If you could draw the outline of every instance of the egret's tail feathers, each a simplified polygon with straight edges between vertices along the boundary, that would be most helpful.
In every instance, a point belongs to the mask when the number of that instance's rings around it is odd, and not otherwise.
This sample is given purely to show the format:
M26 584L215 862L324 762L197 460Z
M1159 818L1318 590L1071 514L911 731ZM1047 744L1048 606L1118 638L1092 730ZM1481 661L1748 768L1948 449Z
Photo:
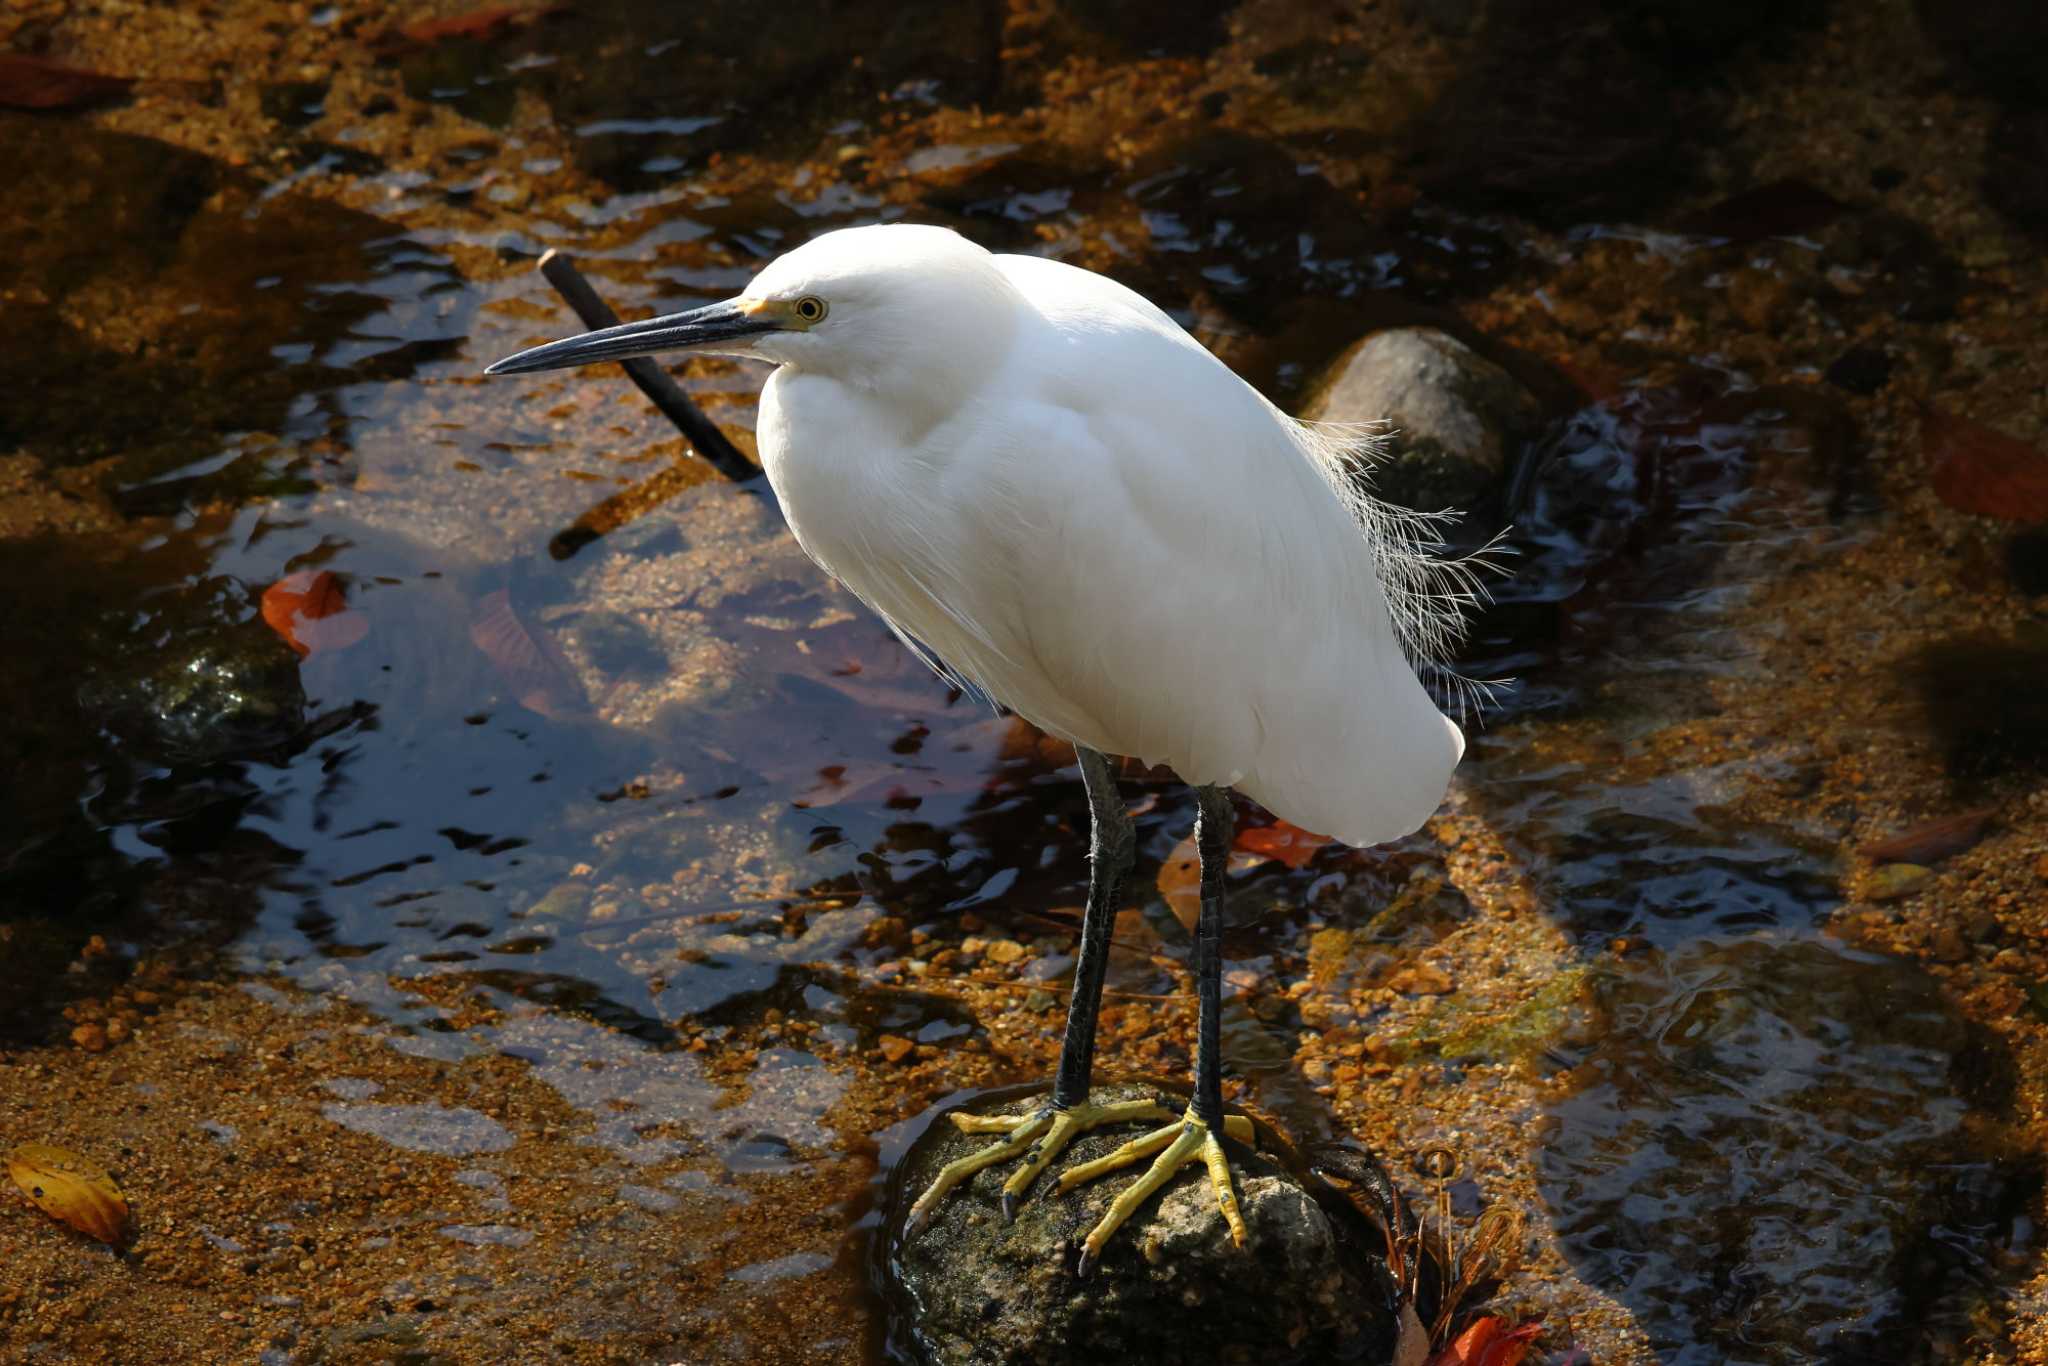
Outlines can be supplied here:
M1489 703L1504 680L1477 680L1457 671L1452 661L1469 628L1469 613L1489 600L1486 576L1506 573L1503 558L1513 553L1502 531L1473 551L1452 554L1444 532L1464 515L1455 509L1420 512L1378 499L1370 492L1377 465L1384 462L1393 428L1388 422L1327 423L1295 421L1303 450L1354 518L1371 549L1398 643L1418 676L1457 720L1467 723Z

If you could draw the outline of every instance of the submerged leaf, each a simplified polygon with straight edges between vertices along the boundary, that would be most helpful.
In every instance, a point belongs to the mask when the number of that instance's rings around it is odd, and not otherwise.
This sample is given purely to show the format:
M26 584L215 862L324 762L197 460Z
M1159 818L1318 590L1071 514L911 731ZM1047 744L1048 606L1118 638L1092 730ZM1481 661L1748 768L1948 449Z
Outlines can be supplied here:
M345 591L339 578L331 570L297 571L272 584L263 594L260 611L266 623L304 658L322 650L341 650L360 641L368 632L368 619L363 613L348 609Z
M1973 847L1982 838L1998 808L1986 806L1919 825L1864 848L1862 854L1876 863L1930 864Z
M1200 857L1195 839L1191 834L1179 842L1164 861L1158 874L1157 887L1170 910L1190 935L1196 933L1200 909Z
M35 110L57 110L77 108L127 93L133 79L69 67L41 58L12 54L0 54L0 107Z
M1986 426L1930 407L1923 411L1922 438L1924 452L1933 465L1932 486L1939 497L1950 506L1963 511L2020 522L2048 521L2048 455L2027 443Z
M9 1175L20 1189L44 1212L75 1230L111 1245L119 1245L125 1238L129 1216L127 1201L108 1173L92 1160L69 1150L48 1144L23 1144L8 1153Z
M533 8L490 6L454 15L420 21L389 30L373 39L371 45L380 55L395 56L450 40L486 41L560 12L567 7L557 3Z
M1311 862L1317 851L1332 841L1327 836L1317 835L1283 821L1277 821L1269 826L1239 829L1234 841L1234 848L1277 860L1291 869L1299 870Z
M585 711L589 703L573 666L544 627L528 625L516 608L508 590L500 589L475 601L469 633L472 643L488 658L520 705L542 716L557 719Z

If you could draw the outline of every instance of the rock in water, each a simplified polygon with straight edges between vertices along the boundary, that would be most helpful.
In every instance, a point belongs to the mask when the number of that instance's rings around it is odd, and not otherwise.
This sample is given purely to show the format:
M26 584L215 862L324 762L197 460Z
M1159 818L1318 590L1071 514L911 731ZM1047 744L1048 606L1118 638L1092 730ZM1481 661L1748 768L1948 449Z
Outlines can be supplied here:
M160 604L144 619L149 634L124 619L102 662L96 662L78 688L78 700L90 723L117 737L148 762L195 766L258 755L288 746L305 731L307 701L301 684L298 657L270 628L237 614L245 611L246 590L232 580L216 579Z
M998 1139L961 1133L941 1116L905 1157L892 1183L886 1273L890 1300L902 1317L893 1336L934 1366L1043 1366L1080 1360L1116 1361L1131 1366L1172 1363L1384 1360L1393 1336L1382 1265L1363 1250L1350 1217L1327 1210L1272 1154L1233 1145L1232 1162L1249 1237L1243 1250L1233 1246L1200 1163L1191 1165L1119 1230L1085 1282L1074 1273L1080 1244L1117 1194L1146 1169L1142 1164L1057 1195L1057 1171L1104 1154L1146 1129L1138 1125L1118 1126L1080 1136L1039 1180L1009 1225L1002 1218L999 1192L1015 1163L996 1164L947 1197L916 1237L901 1238L902 1214L944 1164ZM985 1097L965 1108L982 1113L1027 1113L1044 1099L1037 1089ZM1098 1102L1159 1096L1178 1113L1186 1100L1153 1086L1126 1083L1097 1087Z
M1450 335L1431 328L1396 328L1373 333L1347 349L1313 385L1300 414L1306 420L1334 422L1387 421L1393 429L1388 459L1375 467L1373 491L1382 498L1421 511L1471 508L1499 488L1514 442L1534 429L1542 417L1540 404L1513 376Z

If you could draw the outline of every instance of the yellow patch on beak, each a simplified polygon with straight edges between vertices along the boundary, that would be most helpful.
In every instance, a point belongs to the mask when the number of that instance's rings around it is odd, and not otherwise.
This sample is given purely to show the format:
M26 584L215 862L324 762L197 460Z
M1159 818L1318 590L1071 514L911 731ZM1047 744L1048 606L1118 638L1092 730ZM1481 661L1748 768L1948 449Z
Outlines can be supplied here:
M805 331L824 319L828 310L822 299L808 295L794 300L785 298L735 299L733 305L749 319L772 326L776 330Z

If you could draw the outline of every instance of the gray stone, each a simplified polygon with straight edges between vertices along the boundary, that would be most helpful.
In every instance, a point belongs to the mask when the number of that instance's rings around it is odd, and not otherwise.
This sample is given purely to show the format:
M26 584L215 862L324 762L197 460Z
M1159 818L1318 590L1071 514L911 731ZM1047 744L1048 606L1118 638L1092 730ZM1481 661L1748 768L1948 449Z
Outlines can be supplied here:
M1119 1230L1086 1281L1075 1275L1078 1248L1113 1198L1146 1169L1141 1164L1059 1195L1054 1178L1066 1166L1100 1156L1145 1130L1132 1124L1082 1136L1047 1170L1007 1225L1000 1211L1000 1190L1015 1164L996 1164L947 1197L921 1232L905 1241L900 1234L903 1211L945 1163L996 1140L962 1133L941 1118L906 1156L895 1183L891 1212L890 1298L908 1318L897 1333L936 1366L1022 1366L1092 1359L1144 1366L1151 1363L1376 1360L1391 1339L1391 1318L1377 1289L1384 1273L1287 1170L1269 1155L1235 1145L1231 1160L1249 1236L1243 1250L1233 1246L1201 1165L1191 1165ZM1042 1092L970 1106L981 1112L1022 1113L1042 1102ZM1162 1095L1155 1087L1122 1083L1096 1087L1097 1101Z
M1313 384L1299 414L1306 420L1333 422L1387 422L1393 430L1387 460L1375 466L1373 490L1380 498L1422 511L1472 507L1500 487L1515 441L1532 431L1542 417L1539 403L1512 375L1448 334L1429 328L1395 328L1372 333L1347 349Z

